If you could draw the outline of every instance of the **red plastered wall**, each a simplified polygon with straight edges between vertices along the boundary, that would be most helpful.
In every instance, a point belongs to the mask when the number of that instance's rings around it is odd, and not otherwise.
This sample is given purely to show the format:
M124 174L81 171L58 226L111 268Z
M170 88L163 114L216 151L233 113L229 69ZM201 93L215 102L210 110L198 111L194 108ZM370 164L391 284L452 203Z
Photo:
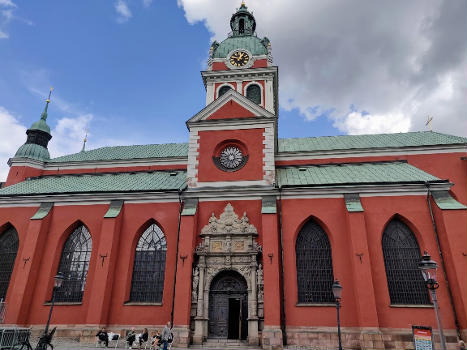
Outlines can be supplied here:
M221 107L211 115L207 118L208 120L221 119L231 119L244 118L255 117L254 113L238 104L237 102L231 100L228 101Z
M9 171L5 186L9 186L23 181L27 178L32 177L36 177L42 175L43 170L31 167L25 166L12 166Z
M221 181L234 181L257 180L262 180L263 176L263 135L264 129L248 129L244 130L231 130L209 131L199 131L199 146L198 182ZM217 168L213 160L214 151L217 145L226 140L238 140L245 145L248 151L249 158L244 167L237 171L233 172L226 172Z

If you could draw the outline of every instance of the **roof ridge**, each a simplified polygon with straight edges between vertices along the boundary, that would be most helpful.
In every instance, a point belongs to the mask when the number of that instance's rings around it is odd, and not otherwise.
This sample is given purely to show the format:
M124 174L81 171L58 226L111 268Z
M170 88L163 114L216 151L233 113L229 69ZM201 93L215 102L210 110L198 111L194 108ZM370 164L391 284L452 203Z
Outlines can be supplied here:
M277 139L282 140L296 140L301 139L322 138L345 137L349 137L370 136L395 135L412 134L421 134L426 133L435 134L454 137L467 139L466 137L454 135L432 131L408 131L410 132L389 133L385 133L363 134L353 134L333 135L311 136L301 137L279 138Z

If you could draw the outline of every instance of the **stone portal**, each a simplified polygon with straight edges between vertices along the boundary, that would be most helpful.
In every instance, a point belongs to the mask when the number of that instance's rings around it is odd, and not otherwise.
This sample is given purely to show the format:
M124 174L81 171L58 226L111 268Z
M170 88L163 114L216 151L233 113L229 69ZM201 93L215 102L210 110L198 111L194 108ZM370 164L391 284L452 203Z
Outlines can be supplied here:
M218 219L213 213L207 225L202 229L201 234L202 241L196 249L197 261L193 270L192 285L192 317L194 329L193 343L201 344L209 337L221 338L246 339L249 344L259 345L258 332L261 328L263 313L263 272L261 264L261 246L256 242L257 232L256 228L250 224L245 212L240 219L236 214L230 202Z

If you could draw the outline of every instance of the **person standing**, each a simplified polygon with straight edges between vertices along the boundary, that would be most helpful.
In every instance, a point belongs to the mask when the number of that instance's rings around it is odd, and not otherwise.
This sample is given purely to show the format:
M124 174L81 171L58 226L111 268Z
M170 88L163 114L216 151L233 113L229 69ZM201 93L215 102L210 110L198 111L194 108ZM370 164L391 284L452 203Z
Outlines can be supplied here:
M163 350L167 350L168 345L169 341L172 337L171 328L171 324L169 320L164 328L162 332L161 338L163 345Z

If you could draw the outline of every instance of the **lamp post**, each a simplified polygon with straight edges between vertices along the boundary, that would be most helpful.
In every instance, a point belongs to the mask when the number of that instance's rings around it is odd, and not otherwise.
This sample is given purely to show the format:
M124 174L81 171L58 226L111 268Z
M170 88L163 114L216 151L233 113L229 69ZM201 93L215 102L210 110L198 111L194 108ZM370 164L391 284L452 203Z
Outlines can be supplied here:
M439 314L437 298L436 293L436 289L440 286L436 278L436 274L438 266L436 262L431 259L430 255L425 251L421 261L419 262L418 267L421 271L427 287L429 289L433 303L439 332L442 350L446 350L446 344L441 322Z
M36 350L45 350L47 349L47 345L49 345L51 340L48 332L52 313L54 305L55 299L55 293L61 286L65 278L60 272L55 276L54 277L54 283L51 302L51 306L49 312L48 318L44 332L40 338L36 347Z
M335 280L332 286L332 290L336 303L337 316L338 336L339 345L338 350L342 350L341 332L340 327L340 314L339 314L341 295L342 297L342 291L343 287L340 284L338 280Z

